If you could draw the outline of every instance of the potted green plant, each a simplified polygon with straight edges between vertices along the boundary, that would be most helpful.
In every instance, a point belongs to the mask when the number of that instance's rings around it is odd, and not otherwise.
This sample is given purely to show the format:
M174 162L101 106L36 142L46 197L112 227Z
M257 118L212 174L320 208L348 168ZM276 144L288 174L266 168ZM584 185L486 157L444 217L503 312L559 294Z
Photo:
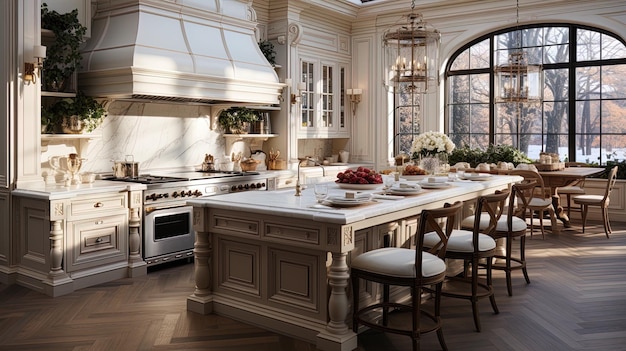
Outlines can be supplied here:
M47 56L43 63L43 86L44 90L53 91L65 91L68 85L69 79L80 66L82 58L79 48L83 41L83 37L86 32L86 27L81 24L78 18L78 10L76 9L68 13L61 14L53 10L49 10L46 3L43 3L41 9L41 22L42 28L53 31L54 37L53 41L47 44Z
M269 40L266 40L258 42L259 47L261 51L265 57L272 66L276 66L276 53L274 49L274 46Z
M54 130L70 134L76 134L86 132L91 132L101 125L106 115L106 111L102 104L91 97L79 92L75 97L62 99L50 106L42 108L42 126L45 120L49 126L47 130Z
M225 132L233 134L244 134L248 132L251 123L258 121L258 116L250 109L243 107L232 107L222 111L218 118L218 122Z

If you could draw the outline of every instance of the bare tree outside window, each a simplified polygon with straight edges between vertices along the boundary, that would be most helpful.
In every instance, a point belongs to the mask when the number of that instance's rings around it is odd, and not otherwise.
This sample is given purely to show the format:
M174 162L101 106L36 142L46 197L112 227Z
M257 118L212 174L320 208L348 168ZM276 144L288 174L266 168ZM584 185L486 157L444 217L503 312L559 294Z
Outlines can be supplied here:
M558 153L562 160L604 163L608 160L626 160L626 47L624 40L603 31L571 25L547 26L536 25L494 33L478 39L454 54L446 71L447 109L448 120L447 132L458 148L466 145L484 149L490 144L513 145L531 158L537 159L541 151ZM493 66L506 60L511 51L522 48L530 64L542 64L544 73L543 101L539 103L496 103L490 88L494 79Z

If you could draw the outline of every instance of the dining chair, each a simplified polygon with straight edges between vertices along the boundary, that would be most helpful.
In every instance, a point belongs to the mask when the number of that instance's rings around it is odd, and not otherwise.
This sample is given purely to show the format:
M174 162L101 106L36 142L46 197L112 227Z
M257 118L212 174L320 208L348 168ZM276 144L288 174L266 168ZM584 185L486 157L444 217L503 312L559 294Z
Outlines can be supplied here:
M518 175L524 178L524 183L531 182L535 182L536 184L534 193L528 204L526 213L530 213L530 236L533 237L534 227L534 213L537 212L542 236L545 240L544 224L543 223L545 211L548 211L551 222L551 231L554 233L558 232L556 213L553 204L552 198L548 189L544 185L543 177L538 172L531 170L525 170L517 169L511 171L509 175Z
M421 334L436 331L442 349L447 350L443 335L440 313L441 289L446 273L445 257L448 239L463 205L460 201L454 204L446 204L441 208L422 211L415 239L415 249L395 247L389 247L377 249L363 253L351 260L350 271L353 295L353 331L357 334L359 325L392 333L411 336L414 351L420 350ZM359 283L361 279L383 285L382 298L376 302L361 308L359 304ZM411 292L410 304L390 301L390 286L408 287ZM422 304L422 289L428 286L434 286L434 308L428 312ZM403 323L390 323L392 311L409 311L411 315L411 323L408 327ZM439 245L431 247L428 251L424 251L424 234L427 230L431 231L439 240Z
M478 300L488 297L495 314L499 313L494 294L492 282L492 259L495 254L496 242L490 235L495 228L502 212L502 208L509 195L509 190L505 191L498 191L494 194L480 196L476 201L476 213L484 213L484 216L476 216L471 230L459 229L453 230L448 240L445 258L463 260L464 264L464 272L459 275L447 278L444 287L441 292L442 296L469 300L471 303L475 327L477 331L481 331L478 306ZM441 245L437 233L425 233L424 246L429 248ZM486 269L485 278L479 278L479 264L480 260L484 260ZM481 230L481 222L487 220L488 225Z
M572 196L585 194L584 184L585 178L580 179L576 180L566 186L560 187L557 188L557 194L566 196L566 205L562 207L566 208L568 218L571 218L571 209L572 211L571 200ZM565 165L566 168L571 167L585 167L589 165L581 162L566 162Z
M497 247L502 247L502 242L505 242L504 253L500 254L497 249L492 266L492 270L501 270L505 272L506 276L507 291L509 296L513 296L511 273L514 270L521 270L528 285L530 281L527 271L525 253L525 244L526 234L528 227L524 217L525 212L536 184L535 182L529 182L527 183L520 183L512 185L508 205L506 208L506 215L499 218L495 229L489 234L496 242ZM462 228L472 228L475 220L476 215L472 215L463 219L461 223ZM480 226L482 230L488 227L490 218L481 214L480 222ZM514 258L513 254L513 241L519 240L519 252Z
M574 203L580 205L580 210L582 214L582 231L584 234L585 230L586 220L589 206L598 206L601 210L604 229L606 237L608 238L612 231L610 226L608 208L610 200L610 194L615 185L617 176L618 166L614 166L609 172L607 179L607 184L603 195L595 195L591 194L579 195L573 197Z

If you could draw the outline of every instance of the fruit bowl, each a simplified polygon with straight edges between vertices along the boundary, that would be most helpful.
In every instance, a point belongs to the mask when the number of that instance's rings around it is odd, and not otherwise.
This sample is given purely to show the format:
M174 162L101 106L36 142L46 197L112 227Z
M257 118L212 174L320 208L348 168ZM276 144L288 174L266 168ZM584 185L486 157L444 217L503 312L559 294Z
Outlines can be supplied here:
M341 183L335 183L337 184L339 188L343 189L352 190L373 190L382 187L383 184L371 183L373 184L361 184Z
M340 188L347 189L375 189L383 184L383 180L381 174L377 173L377 172L366 167L361 166L355 170L349 169L338 173L336 182Z

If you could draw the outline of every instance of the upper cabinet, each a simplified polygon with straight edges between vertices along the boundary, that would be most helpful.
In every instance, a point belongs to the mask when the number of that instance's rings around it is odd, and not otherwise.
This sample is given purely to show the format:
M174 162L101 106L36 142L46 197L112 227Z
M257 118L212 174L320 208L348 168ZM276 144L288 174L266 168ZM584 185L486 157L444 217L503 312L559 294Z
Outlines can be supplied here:
M304 88L299 91L299 100L296 105L300 108L298 131L298 138L349 138L349 132L347 116L346 81L348 64L344 62L322 60L309 57L300 57L300 75L299 88Z

